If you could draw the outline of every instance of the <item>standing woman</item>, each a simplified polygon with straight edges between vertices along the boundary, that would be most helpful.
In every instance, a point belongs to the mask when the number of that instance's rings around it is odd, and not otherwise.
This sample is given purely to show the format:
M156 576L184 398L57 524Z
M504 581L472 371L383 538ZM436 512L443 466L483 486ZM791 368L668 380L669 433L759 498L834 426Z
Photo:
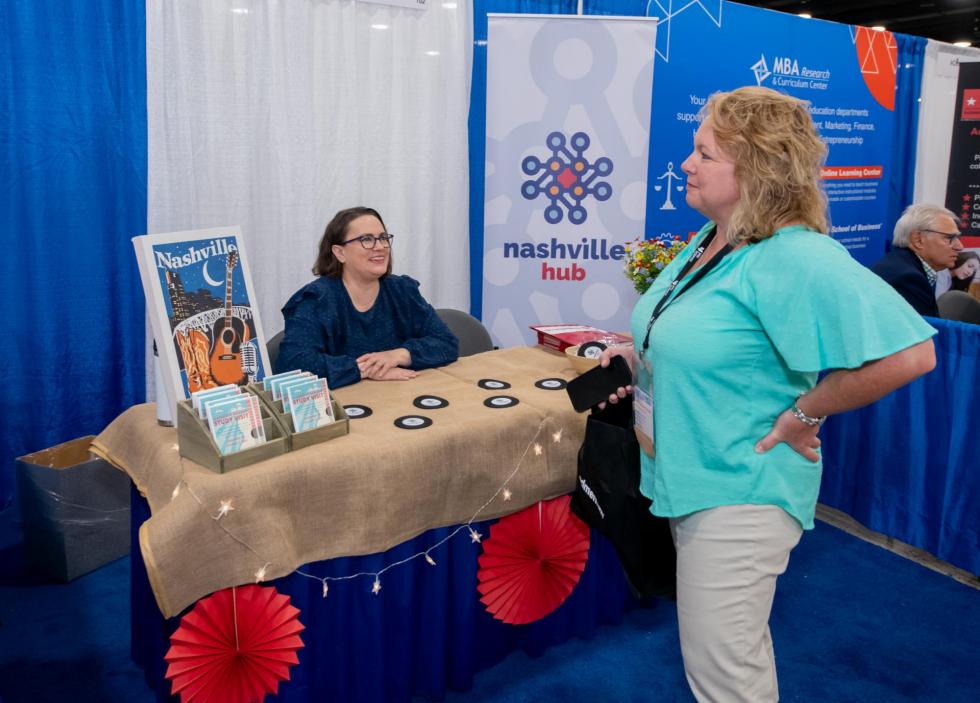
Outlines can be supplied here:
M812 529L821 473L818 432L826 416L866 405L934 368L933 329L888 285L853 259L843 247L827 235L826 200L818 180L826 152L803 101L763 88L750 87L713 95L705 106L692 153L681 167L687 176L687 203L710 219L689 246L664 270L633 311L636 430L641 443L641 491L652 500L652 513L669 518L677 552L677 602L682 653L689 685L698 701L759 703L779 700L774 655L768 624L776 583L804 529ZM818 371L833 369L817 384ZM631 390L621 388L610 403Z
M332 388L348 385L363 379L384 380L408 380L416 376L416 371L452 363L458 356L458 341L419 291L419 283L410 277L392 274L391 249L394 236L387 232L380 214L372 208L357 207L339 211L326 227L313 271L319 277L295 293L282 309L285 328L276 363L276 372L301 369L327 379Z

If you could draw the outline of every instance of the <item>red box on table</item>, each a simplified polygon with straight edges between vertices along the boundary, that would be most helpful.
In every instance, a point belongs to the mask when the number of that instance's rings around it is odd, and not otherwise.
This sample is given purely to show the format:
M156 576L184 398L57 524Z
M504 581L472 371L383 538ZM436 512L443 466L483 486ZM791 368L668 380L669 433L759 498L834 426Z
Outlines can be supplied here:
M537 344L562 352L569 347L592 341L600 341L608 346L612 346L632 343L632 338L626 335L601 329L586 325L567 325L530 326L537 334Z

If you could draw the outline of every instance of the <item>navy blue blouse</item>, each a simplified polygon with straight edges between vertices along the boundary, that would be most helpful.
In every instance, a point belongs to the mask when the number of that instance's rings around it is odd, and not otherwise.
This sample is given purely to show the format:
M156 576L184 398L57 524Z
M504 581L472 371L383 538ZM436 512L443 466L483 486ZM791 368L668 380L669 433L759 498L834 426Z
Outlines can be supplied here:
M327 379L331 389L358 382L361 377L355 360L363 354L404 347L411 353L411 368L417 370L445 365L458 359L458 340L438 316L434 309L420 294L418 282L408 276L388 275L380 279L380 290L372 308L365 312L358 311L354 306L341 279L322 276L305 286L292 296L282 309L286 327L275 365L276 373L300 368Z

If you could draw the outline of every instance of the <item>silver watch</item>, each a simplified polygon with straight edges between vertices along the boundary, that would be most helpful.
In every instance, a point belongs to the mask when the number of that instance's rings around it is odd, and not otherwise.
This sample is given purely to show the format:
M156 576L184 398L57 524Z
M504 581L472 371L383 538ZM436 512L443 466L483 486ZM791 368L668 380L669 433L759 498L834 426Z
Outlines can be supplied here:
M802 394L797 397L790 409L793 415L804 424L811 427L820 427L825 421L827 416L819 417L813 417L808 415L798 407L797 403Z

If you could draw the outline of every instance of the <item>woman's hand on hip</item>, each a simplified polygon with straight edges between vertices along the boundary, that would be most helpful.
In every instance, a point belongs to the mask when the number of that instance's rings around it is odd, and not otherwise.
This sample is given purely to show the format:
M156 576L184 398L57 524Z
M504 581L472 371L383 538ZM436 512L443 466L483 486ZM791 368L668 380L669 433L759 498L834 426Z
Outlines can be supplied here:
M756 444L755 449L757 453L765 453L781 442L785 443L798 453L810 461L815 463L819 461L820 457L815 450L820 447L822 441L818 438L819 426L810 426L800 421L788 408L778 416L769 433Z
M811 417L823 417L865 406L932 370L937 365L933 340L927 339L885 357L865 363L855 369L839 369L829 372L815 387L797 399L797 407ZM821 445L817 435L820 426L809 426L798 419L789 409L778 416L769 434L757 443L756 452L764 453L780 442L784 442L810 461L817 462L819 457L815 450ZM801 409L800 402L806 402Z

